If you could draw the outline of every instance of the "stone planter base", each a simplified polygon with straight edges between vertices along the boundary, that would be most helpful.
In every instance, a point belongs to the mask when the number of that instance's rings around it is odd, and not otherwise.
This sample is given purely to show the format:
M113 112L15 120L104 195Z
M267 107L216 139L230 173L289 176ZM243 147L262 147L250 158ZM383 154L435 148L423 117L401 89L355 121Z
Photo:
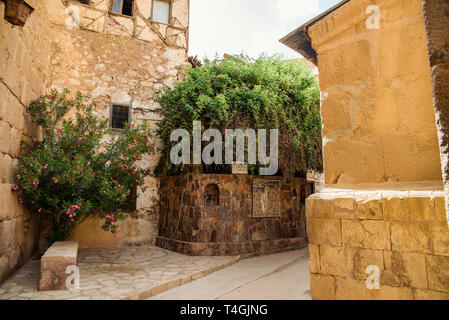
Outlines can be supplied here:
M203 174L191 173L177 176L164 177L160 178L160 199L159 236L156 241L157 246L164 247L168 239L173 239L167 244L167 249L188 255L203 256L214 256L253 255L273 253L291 249L300 249L306 246L307 242L305 208L305 200L312 192L311 186L304 178L260 176L228 174Z
M223 256L246 255L261 255L277 253L292 250L302 249L308 245L307 237L303 237L283 239L259 241L240 243L202 243L188 242L176 240L170 240L167 238L158 236L156 239L156 245L160 247L165 247L169 250L175 251L183 254L195 256Z

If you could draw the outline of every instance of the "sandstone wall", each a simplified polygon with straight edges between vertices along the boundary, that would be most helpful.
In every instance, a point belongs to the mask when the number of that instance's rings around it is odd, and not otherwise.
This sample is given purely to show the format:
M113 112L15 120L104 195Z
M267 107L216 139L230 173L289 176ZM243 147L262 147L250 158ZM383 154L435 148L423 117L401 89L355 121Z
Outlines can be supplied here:
M449 2L444 0L424 0L423 4L426 29L429 58L430 62L434 104L436 115L442 165L446 195L446 205L449 221L449 157L448 153L449 147L449 31Z
M322 94L321 112L323 123L324 165L325 185L354 185L362 183L395 182L433 180L441 180L441 168L435 123L435 115L432 104L432 94L421 0L352 0L309 28L309 34L318 57L319 77ZM380 10L380 29L367 30L366 21L371 15L365 12L369 5L377 5Z
M14 179L21 140L26 140L39 135L38 129L32 126L24 115L24 108L31 101L52 88L78 90L85 94L87 101L95 104L100 115L108 118L110 103L125 103L132 106L132 121L147 119L154 124L160 119L155 110L160 107L151 97L154 90L164 85L171 85L180 73L180 66L187 63L187 48L189 9L189 0L173 0L170 24L156 23L151 20L151 0L136 0L133 17L109 13L109 0L91 0L91 7L80 4L75 1L55 0L28 0L29 4L35 9L23 27L14 27L3 19L4 3L0 2L0 209L0 282L36 251L39 235L39 218L26 211L17 202L16 196L10 192ZM80 241L80 247L113 246L128 244L154 243L157 232L158 217L155 207L158 196L158 183L156 179L147 178L144 186L138 190L137 209L121 227L119 238L113 239L111 234L100 230L101 221L93 219L86 221L76 232L73 239ZM69 8L79 16L80 28L73 28L73 19L69 18ZM142 161L141 166L153 168L157 161L156 157Z
M324 164L325 186L322 191L309 197L306 202L308 236L311 259L311 294L314 299L449 299L449 231L444 204L444 196L427 52L422 4L421 0L352 0L309 28L313 46L317 53L322 101L321 110L323 125ZM369 5L378 5L380 16L379 29L367 30L366 21L371 14L365 12ZM365 283L372 272L367 267L379 268L379 289L369 289Z
M11 192L15 177L21 140L29 140L38 134L37 128L33 127L25 116L24 109L30 100L34 99L45 93L47 87L50 83L50 67L51 35L45 2L37 0L29 0L29 4L36 9L29 18L24 28L14 27L4 19L4 3L0 1L0 180L0 283L35 252L37 248L39 231L39 220L37 215L26 210L19 204L16 195Z
M443 299L449 299L449 230L447 225L443 191L394 191L375 192L358 191L349 193L318 193L306 199L307 217L307 226L309 241L311 280L311 294L314 299ZM370 274L365 271L368 266L378 266L380 273L380 289L367 289L366 280Z

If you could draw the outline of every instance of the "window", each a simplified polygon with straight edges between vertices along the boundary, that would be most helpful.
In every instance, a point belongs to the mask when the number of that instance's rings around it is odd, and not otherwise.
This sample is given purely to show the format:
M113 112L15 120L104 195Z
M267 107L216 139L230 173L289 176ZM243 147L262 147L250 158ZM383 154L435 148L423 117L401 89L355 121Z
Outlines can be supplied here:
M153 3L152 21L168 24L170 23L170 1L166 0L154 0Z
M75 1L85 5L90 5L90 0L73 0Z
M114 13L121 14L129 16L133 16L133 0L112 0L112 4L111 11Z
M130 106L128 105L118 105L114 104L111 106L110 119L110 124L112 129L123 129L125 128L125 124L126 122L130 123Z
M126 212L132 212L137 210L137 188L136 186L131 189L130 193L127 198L126 201L120 209Z

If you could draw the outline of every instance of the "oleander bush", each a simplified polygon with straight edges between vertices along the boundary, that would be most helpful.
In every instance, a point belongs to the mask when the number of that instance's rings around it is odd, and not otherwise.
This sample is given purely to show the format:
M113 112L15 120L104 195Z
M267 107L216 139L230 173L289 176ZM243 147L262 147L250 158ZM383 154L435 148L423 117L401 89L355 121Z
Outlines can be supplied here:
M134 186L140 185L151 172L137 167L136 162L154 153L153 134L148 123L134 124L126 124L126 128L118 134L111 134L108 121L97 116L91 106L83 103L83 97L79 92L72 98L67 90L61 92L54 90L48 94L32 101L26 109L31 118L42 130L41 140L30 143L23 143L14 191L19 192L19 202L24 204L29 210L50 222L51 232L47 239L50 243L65 239L71 235L74 229L88 217L94 215L104 219L103 229L111 231L117 237L118 222L127 217L127 213L120 210Z

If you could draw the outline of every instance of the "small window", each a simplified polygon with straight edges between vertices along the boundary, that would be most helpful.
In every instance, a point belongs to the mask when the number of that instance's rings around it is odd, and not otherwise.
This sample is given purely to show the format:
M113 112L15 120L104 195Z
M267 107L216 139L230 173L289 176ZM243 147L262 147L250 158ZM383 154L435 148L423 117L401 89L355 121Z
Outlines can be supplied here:
M85 5L90 5L90 0L73 0L75 1Z
M208 184L205 188L204 194L205 206L218 206L219 204L219 190L218 185L214 184Z
M112 4L111 11L114 13L130 16L133 16L133 0L112 0Z
M130 106L126 105L118 105L114 104L111 106L111 110L110 123L112 129L123 129L125 128L125 124L126 122L130 123L131 116L130 110Z
M120 209L126 212L132 212L137 210L137 187L133 187L133 188L128 196L126 201Z
M170 1L166 0L154 0L153 5L152 21L168 24L170 23Z

